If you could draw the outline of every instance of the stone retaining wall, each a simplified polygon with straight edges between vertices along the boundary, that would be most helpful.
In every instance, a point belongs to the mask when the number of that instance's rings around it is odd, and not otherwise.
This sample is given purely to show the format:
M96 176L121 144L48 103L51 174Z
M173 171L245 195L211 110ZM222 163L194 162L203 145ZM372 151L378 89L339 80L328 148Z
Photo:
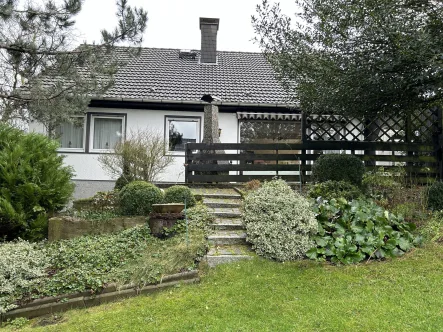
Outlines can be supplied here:
M147 219L145 216L127 217L118 217L104 221L97 221L87 220L64 216L49 218L48 227L48 241L54 241L62 239L69 239L86 235L96 235L117 232L140 225L146 224Z

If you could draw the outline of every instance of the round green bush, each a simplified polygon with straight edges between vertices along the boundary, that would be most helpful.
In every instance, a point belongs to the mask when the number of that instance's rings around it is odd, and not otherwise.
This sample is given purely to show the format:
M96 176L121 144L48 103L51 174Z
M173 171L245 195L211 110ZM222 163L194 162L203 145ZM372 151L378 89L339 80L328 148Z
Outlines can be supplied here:
M321 197L327 200L336 199L342 197L347 200L351 200L359 198L363 196L362 192L359 188L348 182L342 181L329 181L319 183L312 186L308 193L308 197L315 198Z
M152 210L152 205L161 203L163 200L163 193L159 188L152 184L147 182L141 181L134 181L125 186L119 193L119 200L121 211L123 215L148 215Z
M430 187L428 191L428 208L435 211L443 210L443 182L439 181L433 183Z
M191 207L195 205L196 203L194 196L189 188L185 186L180 185L176 185L170 187L165 190L164 202L167 203L184 203L186 199L186 201L187 207Z
M304 257L306 251L312 247L313 243L310 239L310 234L317 232L317 222L307 199L292 190L286 182L282 180L274 180L269 182L265 182L260 188L247 195L244 202L243 213L243 220L246 226L247 240L252 244L253 248L258 254L267 258L283 261L293 260Z
M357 156L346 154L327 154L319 157L314 163L312 167L312 175L315 182L325 182L330 180L335 181L345 181L357 186L361 185L365 169L361 160Z

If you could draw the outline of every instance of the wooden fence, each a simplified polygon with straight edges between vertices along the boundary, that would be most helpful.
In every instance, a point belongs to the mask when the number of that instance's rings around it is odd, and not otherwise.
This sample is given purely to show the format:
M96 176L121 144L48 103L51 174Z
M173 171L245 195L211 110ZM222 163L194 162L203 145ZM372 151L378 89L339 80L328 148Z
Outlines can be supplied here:
M405 168L406 172L418 182L424 182L430 179L442 179L441 148L435 144L418 143L342 141L307 141L296 144L287 144L221 143L214 144L194 143L187 143L185 158L186 162L185 179L186 183L231 182L245 182L254 179L263 180L278 176L288 181L303 182L309 182L311 178L310 172L314 161L322 154L340 151L352 154L362 159L368 169L380 166L380 162L385 162L385 169L401 166Z

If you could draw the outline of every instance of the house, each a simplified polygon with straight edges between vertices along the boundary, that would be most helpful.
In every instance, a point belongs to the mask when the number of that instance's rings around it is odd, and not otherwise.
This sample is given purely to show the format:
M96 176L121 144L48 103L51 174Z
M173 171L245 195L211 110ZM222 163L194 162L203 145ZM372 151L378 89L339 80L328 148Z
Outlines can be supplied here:
M184 182L184 142L200 143L202 139L203 127L203 110L207 102L200 100L204 94L216 97L213 103L219 107L220 140L224 143L251 142L265 143L279 141L290 142L300 140L300 113L290 105L288 96L276 78L272 68L262 53L228 52L217 50L217 35L219 28L219 19L209 18L200 18L201 42L201 50L195 50L142 48L139 56L134 58L116 74L115 83L101 98L92 100L83 119L83 128L67 123L60 127L60 153L64 155L66 164L73 166L75 173L74 179L78 186L77 197L90 195L99 190L107 190L113 188L113 180L102 169L97 160L99 154L111 151L115 143L124 138L130 131L149 127L163 132L167 142L172 136L172 129L182 134L183 139L181 144L166 144L166 153L174 156L174 163L157 180L161 182ZM39 125L33 124L31 129L39 131ZM121 56L125 56L124 52L117 51Z
M297 149L277 152L284 155L276 161L274 157L265 154L275 154L277 150L244 151L243 163L257 167L241 166L238 161L229 160L228 164L233 166L228 173L238 177L276 174L301 179L301 174L309 176L310 166L320 153L343 152L357 154L369 165L382 165L391 166L398 162L421 175L424 160L440 165L439 153L435 152L435 137L440 131L438 124L439 115L433 111L388 119L374 118L358 119L328 114L303 114L291 103L288 95L276 78L273 68L262 53L228 52L217 50L217 35L219 28L219 18L200 18L201 50L191 50L142 48L139 56L133 58L117 72L114 85L102 97L92 99L80 127L67 123L58 128L60 135L60 154L65 155L65 163L72 166L75 170L76 198L90 196L99 191L112 189L115 181L102 168L97 159L100 154L111 152L116 143L132 131L148 128L162 132L166 140L165 153L174 157L174 163L158 177L157 182L185 182L185 143L200 143L203 137L204 107L208 105L207 95L219 109L219 134L221 143L284 143L283 147L292 143ZM126 47L116 50L117 57L127 58ZM30 130L43 131L42 126L35 123L30 125ZM438 166L432 172L441 176ZM181 138L179 143L174 143L177 136ZM257 173L250 169L261 169Z

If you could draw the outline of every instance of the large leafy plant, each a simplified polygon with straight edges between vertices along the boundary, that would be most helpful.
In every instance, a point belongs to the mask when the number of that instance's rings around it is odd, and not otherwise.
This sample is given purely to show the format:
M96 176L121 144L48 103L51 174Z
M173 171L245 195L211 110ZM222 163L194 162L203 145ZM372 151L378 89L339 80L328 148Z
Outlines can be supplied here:
M403 218L387 211L370 201L355 201L349 202L341 198L336 200L326 201L314 207L318 222L318 233L312 238L317 245L306 252L306 256L312 259L327 260L336 263L350 264L359 262L366 259L392 257L401 256L420 242L421 238L413 236L412 232L415 228L415 224L405 222Z

